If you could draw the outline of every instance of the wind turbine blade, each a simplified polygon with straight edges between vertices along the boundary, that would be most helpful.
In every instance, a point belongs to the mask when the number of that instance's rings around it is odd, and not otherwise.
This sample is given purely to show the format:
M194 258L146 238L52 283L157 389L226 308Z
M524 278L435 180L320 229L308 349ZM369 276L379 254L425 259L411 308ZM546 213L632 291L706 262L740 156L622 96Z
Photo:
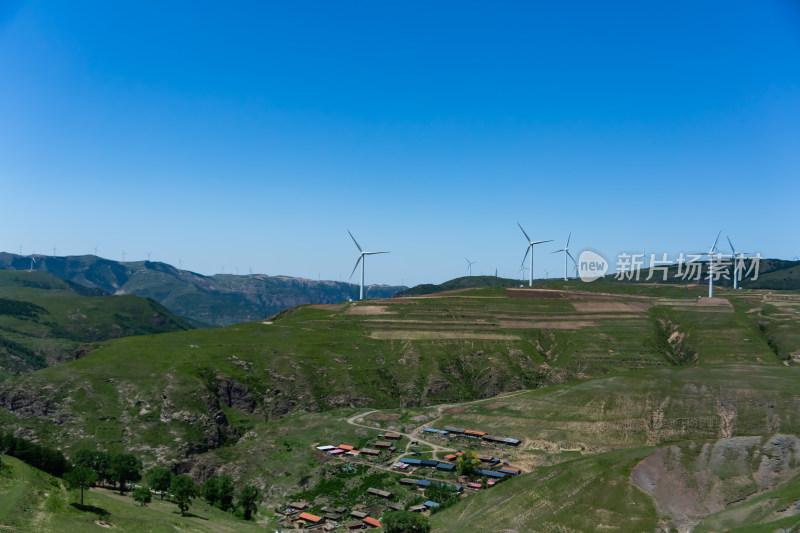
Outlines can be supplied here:
M563 252L567 250L564 249L560 249L552 252L550 253L553 254Z
M714 243L711 248L709 252L713 252L716 248L717 243L720 235L721 235L721 229L718 233L717 237L715 239Z
M565 248L566 249L568 248L570 240L571 240L571 233L570 231L568 238Z
M382 254L391 253L388 251L380 251L376 252L362 252L364 256L365 255L369 255Z
M361 253L363 251L361 247L352 234L349 230L347 230L349 235L351 236L351 238Z
M528 255L528 254L531 250L531 246L532 247L529 243L529 245L526 249L526 252L522 260L523 265L525 261Z
M577 263L573 256L571 254L567 249L566 251L567 255L571 258L573 262L577 265Z
M735 255L736 253L735 249L729 237L727 235L726 237L733 254Z
M531 241L530 237L528 235L522 227L521 224L518 223L519 228L520 228L528 242L530 243Z
M360 262L363 258L363 252L359 257L355 264L353 271L351 273L350 277L351 279L356 270Z
M529 243L532 245L534 245L543 243L552 242L552 240L544 240L540 241L533 241Z

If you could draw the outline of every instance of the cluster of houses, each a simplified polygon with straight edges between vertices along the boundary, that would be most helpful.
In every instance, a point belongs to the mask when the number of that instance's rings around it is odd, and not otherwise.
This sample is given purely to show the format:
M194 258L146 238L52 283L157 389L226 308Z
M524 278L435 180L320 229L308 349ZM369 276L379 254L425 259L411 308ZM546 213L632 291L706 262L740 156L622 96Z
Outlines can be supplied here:
M441 436L454 437L463 437L476 439L491 443L503 444L511 446L519 446L522 442L518 439L507 437L501 437L489 435L486 432L450 426L446 426L444 429L424 428L423 432L431 434L436 434Z
M486 464L488 468L477 470L476 474L489 478L488 486L494 485L496 480L502 480L509 476L514 476L519 475L521 471L501 461L501 459L493 457L477 457L481 464ZM456 465L451 463L455 461L462 455L462 451L457 453L445 455L443 459L451 462L447 463L435 460L422 460L410 458L401 458L399 464L394 466L399 470L405 470L405 468L397 468L398 465L415 466L422 467L435 468L440 471L453 471ZM476 488L469 485L472 488Z
M353 446L348 444L340 444L336 446L330 445L324 445L316 446L317 450L325 452L328 456L373 457L381 457L387 454L391 454L397 451L394 443L402 438L400 434L387 433L378 437L384 440L379 440L375 442L368 448L357 449Z
M348 530L372 529L381 527L380 521L372 517L367 513L360 510L364 506L359 506L348 514L346 507L338 507L334 508L324 507L321 510L322 515L316 515L307 511L310 505L307 501L291 502L285 509L277 510L281 514L286 516L285 525L291 525L295 528L301 528L307 531L329 532L338 528ZM395 507L403 508L394 503Z

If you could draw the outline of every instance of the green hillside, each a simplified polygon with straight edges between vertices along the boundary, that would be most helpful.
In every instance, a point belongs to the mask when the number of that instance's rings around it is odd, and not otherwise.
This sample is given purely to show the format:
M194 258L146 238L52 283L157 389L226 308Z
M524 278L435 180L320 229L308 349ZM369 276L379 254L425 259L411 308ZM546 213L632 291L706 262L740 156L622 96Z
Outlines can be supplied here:
M80 286L113 294L130 294L153 299L185 319L200 327L223 326L266 318L282 310L309 303L337 303L358 298L359 286L351 283L314 280L284 276L218 274L213 276L206 276L180 269L164 263L148 261L118 262L90 255L80 256L56 257L36 255L35 270L47 273ZM0 270L28 271L31 266L31 257L0 252ZM379 285L365 286L366 298L383 298L391 296L406 287Z
M100 532L104 531L164 533L178 531L190 533L263 531L263 526L229 517L227 513L208 505L200 499L195 500L187 516L181 517L177 511L177 505L156 498L146 507L131 504L129 497L119 495L106 489L94 488L85 492L83 509L80 505L79 490L68 491L63 481L31 467L13 457L3 456L0 472L0 531L29 531L39 533L58 533L67 531L84 532Z
M364 447L387 428L416 435L425 426L461 425L522 440L520 447L437 441L453 450L474 447L479 453L498 455L524 471L524 475L473 495L432 518L438 529L581 531L580 517L602 516L600 523L624 531L676 527L688 522L715 530L740 515L716 515L717 511L756 505L765 494L769 503L756 507L750 525L790 520L777 502L794 497L794 444L779 436L800 434L798 372L800 356L800 297L789 293L719 288L717 299L698 299L704 287L551 280L536 288L484 288L434 295L302 307L281 313L271 321L113 340L83 358L0 384L0 425L63 449L69 455L82 448L135 452L148 465L160 463L204 480L214 472L226 472L261 487L268 505L278 507L331 474L331 467L313 445L345 442ZM697 485L698 475L714 482L694 498L704 504L687 517L678 516L666 494ZM661 489L648 472L672 471L679 452L686 472ZM763 457L786 458L786 475L767 477ZM376 408L380 416L361 417L355 427L344 420ZM730 466L699 453L718 449ZM324 492L314 492L317 506L323 506Z
M69 359L82 356L93 348L87 344L127 336L186 330L191 326L156 302L134 296L108 296L95 289L90 289L38 272L23 272L0 271L0 379L34 370Z

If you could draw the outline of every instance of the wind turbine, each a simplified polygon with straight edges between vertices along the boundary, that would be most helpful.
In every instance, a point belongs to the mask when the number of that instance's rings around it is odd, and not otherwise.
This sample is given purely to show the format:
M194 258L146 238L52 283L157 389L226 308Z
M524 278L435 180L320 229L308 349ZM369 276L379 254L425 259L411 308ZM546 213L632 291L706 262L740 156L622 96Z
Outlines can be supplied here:
M466 260L468 264L468 268L469 276L472 276L471 271L471 267L472 265L477 263L478 262L473 262L469 260L469 259L465 257Z
M708 255L709 259L708 276L709 274L709 298L713 298L713 288L714 256L716 252L716 247L721 231L719 231L717 236L712 246L707 253L706 251L701 255Z
M522 274L522 278L520 279L524 281L525 273L528 267L523 262L519 271L517 272L519 273L521 272Z
M36 262L34 258L31 255L31 263L30 272L32 272L34 268Z
M363 250L350 231L348 229L348 233L360 252L360 255L355 265L350 277L354 274L358 265L360 261L361 265L361 276L360 291L359 300L363 300L364 296L365 260L365 256L370 255L389 253L388 251L370 252L364 252Z
M532 241L528 235L519 223L518 224L528 243L525 255L522 260L523 264L524 262L530 252L529 277L529 287L533 286L532 285L532 272L533 274L532 262L533 256L532 249L534 245L540 244L553 241L551 240Z
M726 236L727 239L732 252L733 266L733 273L734 289L738 289L738 281L740 274L741 269L738 268L738 264L737 260L742 259L746 256L747 252L736 252L736 251L729 237Z
M550 253L556 253L563 252L565 253L564 260L564 280L567 281L568 279L568 258L572 259L574 263L576 263L575 259L571 255L569 251L569 243L571 239L571 231L569 235L564 248Z

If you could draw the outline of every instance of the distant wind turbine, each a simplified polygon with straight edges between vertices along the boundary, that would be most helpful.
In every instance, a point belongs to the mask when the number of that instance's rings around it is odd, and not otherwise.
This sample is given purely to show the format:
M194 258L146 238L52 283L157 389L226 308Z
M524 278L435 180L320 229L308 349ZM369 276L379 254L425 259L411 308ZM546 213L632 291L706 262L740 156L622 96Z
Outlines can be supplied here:
M709 251L701 254L702 255L708 255L709 259L708 273L709 279L709 298L713 297L714 260L714 256L718 251L716 247L721 231L719 231L717 236L712 246Z
M31 263L30 272L32 272L34 268L36 262L34 258L32 256L31 258Z
M733 262L733 273L734 289L738 289L738 282L741 272L738 260L742 259L746 257L747 252L737 252L734 247L729 237L726 236L728 242L731 249Z
M568 258L573 260L574 263L576 263L574 257L570 254L569 249L569 243L571 239L571 231L569 235L564 248L550 253L557 253L564 252L564 280L567 281L568 279Z
M470 261L469 259L465 257L466 260L468 264L468 268L469 276L472 276L471 271L471 267L472 265L478 263L476 262Z
M532 265L533 255L532 249L534 245L540 244L553 241L551 240L532 241L528 235L518 222L518 225L527 240L528 244L525 255L522 260L523 264L524 262L530 252L529 277L529 287L532 287L532 281L533 269Z
M350 277L351 279L355 272L360 262L361 264L361 276L360 291L359 300L363 300L364 296L365 265L365 256L370 255L389 253L388 251L370 252L364 252L363 250L350 231L348 229L348 233L355 244L359 250L360 255L355 265Z

